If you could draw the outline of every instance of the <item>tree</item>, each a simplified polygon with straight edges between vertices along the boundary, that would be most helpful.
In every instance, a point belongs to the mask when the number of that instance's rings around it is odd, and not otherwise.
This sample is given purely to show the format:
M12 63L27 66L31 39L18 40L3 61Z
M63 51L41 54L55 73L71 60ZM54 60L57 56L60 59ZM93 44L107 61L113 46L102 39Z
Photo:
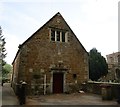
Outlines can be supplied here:
M12 68L12 66L11 65L6 63L3 67L4 73L3 71L3 75L2 73L3 77L6 77L7 79L7 74L9 74L11 72Z
M0 68L2 69L0 69L2 72L2 77L3 77L6 71L5 72L4 66L6 63L4 59L6 57L6 53L5 44L6 44L5 39L2 34L2 29L0 25L0 63L1 61Z
M108 67L107 63L105 59L101 54L102 53L98 52L96 48L94 48L90 50L89 55L89 78L94 81L98 80L100 77L105 76L108 72Z

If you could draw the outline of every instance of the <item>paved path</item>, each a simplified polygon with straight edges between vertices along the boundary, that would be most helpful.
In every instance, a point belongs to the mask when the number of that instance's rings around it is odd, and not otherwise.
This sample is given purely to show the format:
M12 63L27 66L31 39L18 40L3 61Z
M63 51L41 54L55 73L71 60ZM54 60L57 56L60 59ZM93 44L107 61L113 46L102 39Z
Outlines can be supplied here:
M86 94L76 93L74 94L58 94L54 95L56 94L50 95L42 95L38 97L31 97L30 99L30 96L27 100L27 104L25 105L110 105L110 107L115 107L113 106L118 105L116 101L115 100L107 101L103 101L100 95L90 94Z
M0 86L1 89L2 87L2 92L1 90L2 94L2 105L19 105L19 103L17 97L14 92L10 85L10 83L4 83L3 87Z
M41 95L38 97L27 97L26 105L32 105L34 105L29 107L36 107L34 106L37 105L48 105L48 106L49 107L49 105L111 105L113 105L109 107L113 107L117 105L118 105L115 100L109 101L103 101L101 98L101 96L93 94L86 94L76 93L74 94L59 94L45 95ZM18 106L12 106L15 107L19 107L19 103L17 98L15 94L14 93L13 89L10 87L10 83L5 83L3 87L0 86L0 95L2 95L2 104L0 102L0 105L16 105ZM116 107L120 107L120 106L118 106ZM8 106L4 106L6 107ZM26 106L28 107L30 106Z

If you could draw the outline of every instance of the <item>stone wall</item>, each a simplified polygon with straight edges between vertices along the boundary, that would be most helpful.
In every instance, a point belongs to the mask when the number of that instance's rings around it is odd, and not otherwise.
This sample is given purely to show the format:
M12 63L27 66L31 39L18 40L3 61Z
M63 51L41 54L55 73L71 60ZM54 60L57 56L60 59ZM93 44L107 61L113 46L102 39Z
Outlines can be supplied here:
M105 90L106 90L111 94L113 99L117 99L119 94L118 93L118 86L120 86L120 83L115 83L101 82L88 82L88 83L83 85L83 87L86 91L84 92L90 93L102 95L102 89L104 86ZM107 87L108 86L110 87ZM101 95L101 97L102 97L102 96Z
M53 18L41 28L36 32L26 41L23 44L20 48L20 60L18 61L20 64L19 70L20 69L18 80L19 79L18 81L23 80L25 80L28 84L27 86L28 92L29 93L33 92L32 93L36 92L33 90L38 90L38 93L41 92L39 93L44 92L40 90L44 90L45 86L46 88L46 93L50 93L52 91L50 91L52 86L51 84L51 80L52 72L54 72L53 69L54 68L60 71L64 72L65 76L64 81L65 83L63 92L73 90L70 88L72 83L74 87L76 83L77 84L79 84L83 82L88 80L88 54L82 45L69 27L64 20L61 15L57 15ZM68 33L67 38L67 42L59 42L51 41L50 36L50 30L51 28L62 29L67 31ZM46 83L44 83L44 77L46 74ZM73 76L75 74L77 75L75 79ZM57 21L59 18L59 22ZM14 64L16 63L15 61Z

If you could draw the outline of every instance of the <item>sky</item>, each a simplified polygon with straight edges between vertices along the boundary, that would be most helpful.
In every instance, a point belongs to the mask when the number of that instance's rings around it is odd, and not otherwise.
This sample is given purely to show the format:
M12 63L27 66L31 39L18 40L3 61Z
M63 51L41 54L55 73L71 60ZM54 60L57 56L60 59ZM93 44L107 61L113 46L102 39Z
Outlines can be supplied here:
M18 49L19 44L21 44L28 38L38 29L44 24L58 12L62 13L61 14L64 18L79 40L87 51L88 53L92 48L96 48L105 58L107 55L118 51L118 1L120 1L120 0L1 0L0 3L0 25L2 28L3 34L5 38L6 42L7 57L5 59L7 63L11 64L14 59Z

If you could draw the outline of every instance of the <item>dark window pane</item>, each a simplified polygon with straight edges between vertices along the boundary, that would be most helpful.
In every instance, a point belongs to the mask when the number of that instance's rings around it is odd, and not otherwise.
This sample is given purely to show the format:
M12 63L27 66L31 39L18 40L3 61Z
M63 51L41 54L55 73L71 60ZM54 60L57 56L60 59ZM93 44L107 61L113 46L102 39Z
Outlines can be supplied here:
M60 41L60 31L57 31L57 41Z
M76 79L77 77L77 75L75 74L73 74L73 79Z
M65 32L62 32L62 42L65 42Z
M55 30L51 30L51 41L55 41Z

